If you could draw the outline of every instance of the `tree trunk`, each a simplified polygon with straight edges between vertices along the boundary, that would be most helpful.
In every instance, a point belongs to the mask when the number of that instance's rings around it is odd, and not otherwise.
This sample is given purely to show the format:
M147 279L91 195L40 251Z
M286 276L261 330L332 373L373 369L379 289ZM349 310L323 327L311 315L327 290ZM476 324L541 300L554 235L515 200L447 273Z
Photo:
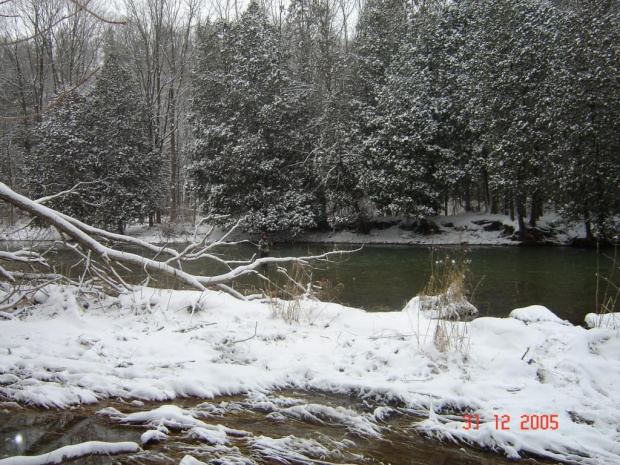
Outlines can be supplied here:
M586 241L590 242L594 242L594 238L592 230L592 226L589 218L589 214L586 210L586 212L584 212L584 222L585 230L586 238L585 236Z
M177 209L178 205L177 192L177 185L178 181L177 176L177 166L176 135L175 109L174 94L174 88L172 82L169 88L170 114L170 126L171 130L170 141L170 162L171 168L170 191L171 198L170 209L170 222L175 222L177 217Z
M496 208L494 204L492 195L490 191L489 184L488 173L485 167L482 171L482 185L486 207L486 211L490 213L495 214L496 212Z
M525 202L520 199L516 199L516 211L517 215L518 231L517 233L520 240L525 240L526 236L526 228L525 219L526 213Z
M537 198L537 195L532 195L530 206L530 211L529 226L533 228L537 226L536 225L537 221L540 216L539 211L539 206Z
M470 212L472 211L471 202L471 185L469 177L467 175L464 181L465 193L465 208L466 212Z

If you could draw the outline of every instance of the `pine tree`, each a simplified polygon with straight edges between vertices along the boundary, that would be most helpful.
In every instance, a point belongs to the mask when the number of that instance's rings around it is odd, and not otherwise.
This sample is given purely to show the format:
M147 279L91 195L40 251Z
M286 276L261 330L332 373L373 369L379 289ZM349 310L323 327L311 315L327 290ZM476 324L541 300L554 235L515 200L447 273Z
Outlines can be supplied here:
M411 216L425 216L436 214L449 196L458 194L459 187L467 182L472 173L467 165L473 151L469 127L464 120L459 80L463 72L459 62L463 47L462 26L453 6L442 9L428 9L412 16L409 31L386 72L386 82L378 95L375 122L378 128L367 140L372 149L370 158L372 165L369 176L370 192L379 207Z
M550 169L550 133L552 113L548 96L552 78L551 66L559 20L555 7L545 0L504 0L493 2L475 0L462 3L470 12L470 53L465 82L467 117L475 133L480 134L480 144L487 156L485 170L489 176L491 187L514 206L519 224L519 233L524 236L528 200L531 205L530 223L534 226L540 204L550 193L549 173Z
M363 161L361 165L362 189L371 201L380 209L384 211L391 210L393 214L408 202L401 195L402 191L400 187L407 168L403 165L402 153L398 153L389 133L393 128L389 129L385 106L380 109L380 96L388 81L388 70L405 40L408 29L408 11L406 2L398 0L372 0L365 3L358 24L358 35L354 45L354 63L355 79L354 105L356 117L352 133L357 149Z
M374 107L377 102L377 94L387 81L387 71L394 57L405 40L408 28L408 14L407 3L400 0L368 0L364 5L358 25L358 35L354 46L359 90L358 98L363 105Z
M30 196L37 198L68 190L81 183L94 182L87 158L92 146L90 132L86 130L87 106L85 97L73 92L65 98L62 104L57 106L47 114L45 119L35 132L35 143L31 152L26 156L25 173ZM68 195L52 200L52 207L79 219L92 222L92 213L97 206L89 205L88 189L96 186L87 183L84 188L78 190L76 194Z
M299 138L295 141L302 157L309 166L312 179L309 188L317 200L319 208L318 225L323 228L362 227L369 221L364 206L364 196L361 187L362 172L364 167L356 137L358 119L354 102L356 86L352 78L352 58L346 36L341 36L336 2L328 0L292 0L285 30L286 45L291 51L287 67L304 96L304 117L297 133Z

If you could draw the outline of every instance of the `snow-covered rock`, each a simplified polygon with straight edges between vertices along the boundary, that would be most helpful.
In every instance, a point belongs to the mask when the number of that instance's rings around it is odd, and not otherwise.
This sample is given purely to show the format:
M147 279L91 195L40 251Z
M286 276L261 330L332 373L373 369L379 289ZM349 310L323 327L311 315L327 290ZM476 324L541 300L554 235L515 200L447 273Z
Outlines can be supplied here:
M603 314L591 313L586 315L585 320L587 327L592 328L606 328L616 330L620 330L620 313L607 313Z
M537 322L551 322L566 325L570 325L570 323L561 319L546 307L539 305L533 305L526 307L513 310L509 315L509 317L528 323Z

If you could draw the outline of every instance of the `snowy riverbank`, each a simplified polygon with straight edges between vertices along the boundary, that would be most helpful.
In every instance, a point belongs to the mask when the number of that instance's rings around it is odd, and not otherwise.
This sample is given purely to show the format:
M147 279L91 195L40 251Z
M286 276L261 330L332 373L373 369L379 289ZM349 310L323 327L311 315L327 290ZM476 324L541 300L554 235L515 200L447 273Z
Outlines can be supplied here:
M399 218L385 218L378 222L367 234L346 230L331 232L309 232L293 237L284 233L269 234L270 240L276 242L289 242L339 244L452 245L460 244L479 245L519 245L520 242L513 240L510 232L517 229L517 224L507 216L479 213L465 213L457 215L433 217L428 220L439 229L429 234L424 234L412 224L398 224ZM156 244L175 243L185 243L200 239L210 230L210 226L204 224L197 228L189 223L161 224L150 227L146 224L135 223L128 226L127 234ZM539 237L539 242L557 245L567 245L574 239L583 237L582 225L563 225L558 215L550 214L540 219L537 230L540 235L547 233L548 237ZM57 240L59 235L52 229L25 228L23 223L15 226L0 228L0 240L25 241ZM227 239L258 241L258 235L240 232L235 232ZM221 239L227 231L216 227L210 237L211 241Z
M618 464L620 439L617 428L620 408L614 388L620 384L620 337L616 318L611 327L587 329L566 323L541 306L515 310L509 319L480 318L468 323L455 323L464 350L437 351L436 324L410 304L401 312L373 313L315 301L302 301L298 323L289 324L273 315L273 305L263 302L242 302L219 292L172 291L144 288L120 298L86 302L71 289L50 287L37 294L38 305L0 314L0 395L3 401L62 408L112 397L165 401L184 395L208 398L224 394L260 393L286 387L350 393L399 405L422 413L428 418L412 427L437 439L475 444L515 458L525 452L577 464ZM358 434L381 434L383 417L392 409L387 403L370 415L341 411ZM193 429L203 423L190 411L168 408L151 414L162 425L181 421L181 428ZM206 436L219 435L224 456L227 432L226 425Z
M375 226L367 233L345 230L330 232L309 232L293 237L285 233L270 234L270 240L277 242L289 242L339 244L429 245L518 245L519 243L511 238L510 231L517 230L517 224L507 216L479 213L465 213L457 215L429 217L430 224L439 228L429 234L421 231L424 227L418 227L414 224L403 224L399 218L386 218L375 222ZM177 242L188 242L207 231L207 226L200 227L197 232L190 224L180 224L169 227L157 225L151 228L144 225L135 225L128 229L128 234L156 243ZM561 225L558 215L547 215L539 221L539 231L547 231L553 236L547 239L550 244L567 245L573 239L583 235L578 225ZM257 234L236 233L230 237L235 240L249 239L253 241L257 240ZM211 238L217 241L226 231L216 228Z

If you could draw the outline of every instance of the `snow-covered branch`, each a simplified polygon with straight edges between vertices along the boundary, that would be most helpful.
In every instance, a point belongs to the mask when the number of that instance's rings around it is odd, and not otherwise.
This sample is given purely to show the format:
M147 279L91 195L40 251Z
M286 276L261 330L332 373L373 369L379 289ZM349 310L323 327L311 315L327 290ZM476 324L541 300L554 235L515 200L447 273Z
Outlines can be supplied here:
M355 251L335 251L309 257L266 257L254 261L242 262L236 261L230 262L217 257L209 252L216 246L226 244L223 239L207 245L204 240L193 244L180 253L171 248L159 247L144 241L92 227L15 192L4 184L0 182L0 199L52 226L75 242L75 249L83 258L85 268L90 270L91 274L116 291L130 287L117 272L118 267L134 266L144 270L147 274L153 272L171 277L201 291L209 287L219 288L239 298L244 297L227 285L243 276L257 273L258 268L270 264L296 263L308 267L311 261L320 260L329 260L332 256L350 253ZM195 260L201 258L207 258L224 264L229 269L224 273L211 276L194 275L183 270L182 265L183 260ZM157 254L165 254L172 257L166 261L158 261L135 253L114 249L98 239L134 245ZM34 261L45 264L41 257L31 252L3 252L5 258L12 258L16 261ZM11 282L11 274L4 269L2 274ZM95 265L93 258L99 259Z
M45 259L39 254L35 252L27 250L21 250L14 252L0 251L0 260L4 260L17 262L24 263L37 263L49 268L49 266Z

